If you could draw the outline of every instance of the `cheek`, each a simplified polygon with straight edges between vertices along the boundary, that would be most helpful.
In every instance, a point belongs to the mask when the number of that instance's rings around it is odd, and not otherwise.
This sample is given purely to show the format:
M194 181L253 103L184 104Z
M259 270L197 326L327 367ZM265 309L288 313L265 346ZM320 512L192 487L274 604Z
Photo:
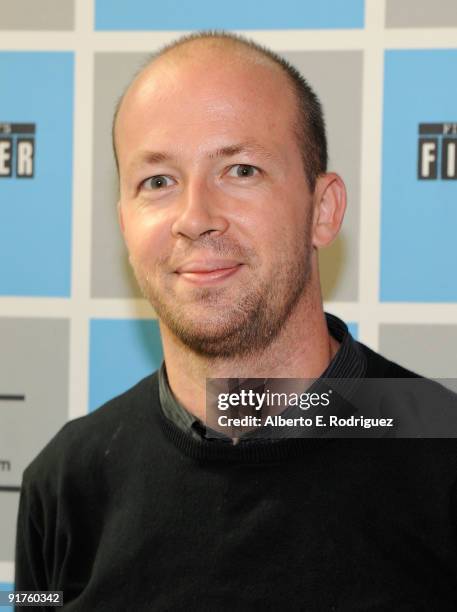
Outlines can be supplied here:
M124 234L126 245L130 255L135 259L139 261L150 261L155 259L168 253L169 247L168 243L170 234L168 229L164 226L153 222L151 220L137 219L129 219L124 221L125 227Z
M272 235L277 235L280 227L282 228L285 223L285 212L287 205L283 198L283 194L270 190L265 189L263 193L260 189L254 192L250 197L245 197L241 204L232 208L228 217L231 226L241 233L253 237L258 238L260 242Z

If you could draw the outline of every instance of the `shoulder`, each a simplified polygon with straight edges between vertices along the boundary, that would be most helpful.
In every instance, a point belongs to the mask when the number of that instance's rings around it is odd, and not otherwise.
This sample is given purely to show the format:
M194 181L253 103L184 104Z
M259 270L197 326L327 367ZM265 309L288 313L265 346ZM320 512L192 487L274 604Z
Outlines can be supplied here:
M361 343L356 341L357 346L363 353L367 362L367 370L365 376L368 378L424 378L419 374L410 370L397 363L390 360Z
M77 472L84 470L90 466L95 467L102 449L106 448L110 441L122 432L124 438L131 436L135 430L144 426L144 421L148 419L148 408L152 409L154 387L157 383L157 371L155 373L143 379L130 389L105 403L101 407L90 413L67 422L53 437L25 469L23 475L24 483L42 480L47 477L58 477L59 473L70 470Z
M387 416L393 417L397 425L397 437L444 438L453 439L452 448L457 438L457 396L455 389L450 380L427 378L396 363L387 359L359 342L359 346L367 358L366 384L363 389L366 397L370 398L370 404Z

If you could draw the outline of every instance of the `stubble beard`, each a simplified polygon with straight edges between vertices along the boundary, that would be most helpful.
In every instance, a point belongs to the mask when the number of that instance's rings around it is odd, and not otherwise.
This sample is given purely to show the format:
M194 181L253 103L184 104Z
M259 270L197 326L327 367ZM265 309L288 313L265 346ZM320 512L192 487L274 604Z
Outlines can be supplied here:
M237 290L235 300L230 295L230 289L222 287L193 288L193 301L188 305L181 303L171 291L161 290L150 279L148 271L144 265L129 259L140 288L144 296L152 305L159 319L183 345L198 355L213 359L224 358L245 357L261 353L275 340L309 286L311 277L311 251L308 234L298 248L293 259L286 262L284 257L278 261L276 271L267 279L250 280L241 284L242 288ZM186 312L196 301L207 308L205 312L206 320L196 315L192 318Z

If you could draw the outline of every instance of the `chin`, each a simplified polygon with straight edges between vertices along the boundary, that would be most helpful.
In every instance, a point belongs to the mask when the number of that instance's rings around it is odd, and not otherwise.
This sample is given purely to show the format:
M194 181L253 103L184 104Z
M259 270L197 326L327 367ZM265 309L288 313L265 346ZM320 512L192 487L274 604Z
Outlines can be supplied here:
M243 324L239 317L237 321L229 321L221 315L214 317L196 317L195 319L183 318L168 321L162 320L177 336L193 337L202 341L214 342L230 336L239 331Z

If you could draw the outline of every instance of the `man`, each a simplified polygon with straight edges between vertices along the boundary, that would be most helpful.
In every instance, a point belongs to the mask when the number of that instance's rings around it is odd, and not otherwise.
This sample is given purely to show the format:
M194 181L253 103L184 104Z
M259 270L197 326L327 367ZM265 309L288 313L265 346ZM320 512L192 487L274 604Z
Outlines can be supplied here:
M278 379L415 377L352 339L342 321L323 313L317 253L337 236L347 202L342 178L326 171L327 156L324 124L318 99L301 76L277 56L241 38L221 33L204 33L179 40L156 56L131 83L120 103L115 117L114 140L120 179L119 219L138 284L158 315L165 359L161 370L91 414L66 424L24 472L17 536L16 588L63 590L68 610L251 610L258 606L267 610L450 610L456 608L455 490L457 459L453 440L337 440L324 437L258 439L253 428L234 439L205 427L206 378Z

